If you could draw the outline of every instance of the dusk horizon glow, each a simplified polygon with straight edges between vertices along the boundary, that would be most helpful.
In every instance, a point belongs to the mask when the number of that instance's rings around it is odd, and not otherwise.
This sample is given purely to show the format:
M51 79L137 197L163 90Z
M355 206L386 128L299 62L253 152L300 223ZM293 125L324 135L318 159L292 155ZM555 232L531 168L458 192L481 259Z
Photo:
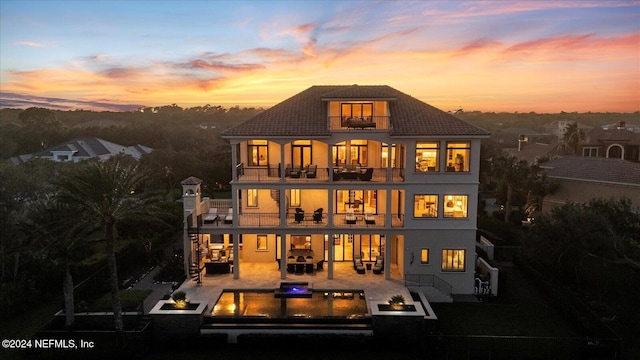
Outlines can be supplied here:
M0 6L0 107L48 107L61 109L110 110L116 111L143 106L178 105L185 108L204 105L223 106L270 107L314 85L388 85L445 111L528 112L631 112L640 111L640 1L319 1L305 2L283 1L1 1Z

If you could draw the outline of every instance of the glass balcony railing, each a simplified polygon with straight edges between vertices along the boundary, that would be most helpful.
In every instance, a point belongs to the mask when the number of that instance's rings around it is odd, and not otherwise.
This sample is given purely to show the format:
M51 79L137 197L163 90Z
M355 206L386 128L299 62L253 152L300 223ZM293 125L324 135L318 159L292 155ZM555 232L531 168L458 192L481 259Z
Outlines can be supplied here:
M360 130L366 131L377 130L389 130L391 127L390 116L371 116L353 117L333 116L329 116L329 130L343 130L347 131Z

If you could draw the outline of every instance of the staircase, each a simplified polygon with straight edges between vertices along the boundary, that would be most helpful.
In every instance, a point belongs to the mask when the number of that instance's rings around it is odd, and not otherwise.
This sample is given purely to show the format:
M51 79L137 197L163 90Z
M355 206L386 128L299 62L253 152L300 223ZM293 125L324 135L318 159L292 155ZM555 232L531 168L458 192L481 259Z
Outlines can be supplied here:
M279 208L280 193L280 190L278 189L271 189L270 192L271 197L277 204Z
M196 261L191 263L190 267L189 268L189 274L191 279L196 279L199 277L201 269L200 268L198 262L199 264L199 259L197 259L197 254L192 254L192 260L195 256L196 257ZM193 244L194 244L196 249L198 249L200 245L199 242L199 237L198 233L190 233L189 236L192 243Z

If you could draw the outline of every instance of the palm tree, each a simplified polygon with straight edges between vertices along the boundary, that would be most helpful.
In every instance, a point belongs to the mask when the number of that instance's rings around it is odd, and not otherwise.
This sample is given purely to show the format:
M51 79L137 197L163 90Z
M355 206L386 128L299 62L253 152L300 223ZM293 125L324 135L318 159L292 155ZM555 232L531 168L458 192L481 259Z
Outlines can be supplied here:
M34 202L30 207L31 213L29 220L31 231L37 239L43 239L42 251L46 251L52 257L61 261L64 269L63 286L63 292L65 308L65 327L71 327L75 319L74 282L71 270L73 261L80 260L81 253L80 249L88 245L87 241L81 241L84 237L83 229L76 222L76 212L65 203L55 202L51 197Z
M520 188L524 183L528 175L530 169L525 160L518 160L517 157L504 154L493 159L492 164L492 178L506 187L505 214L505 223L510 223L510 218L514 191Z
M76 212L76 219L78 228L100 232L105 242L108 268L110 275L109 281L116 333L118 342L124 347L124 330L118 280L116 259L114 247L117 236L116 225L124 220L137 218L150 219L159 213L156 200L151 198L144 198L137 196L135 192L141 185L146 175L139 168L139 163L129 156L116 156L104 162L88 161L61 174L57 183L58 191L57 196L59 201L72 207Z
M528 192L527 197L526 211L528 216L532 216L534 213L542 211L543 201L546 196L552 194L559 188L559 184L550 180L547 176L545 172L538 167L532 167L532 175L528 178L527 183Z
M575 122L568 125L565 129L562 139L564 146L572 151L575 156L578 152L579 146L586 138L584 132L578 127L578 123Z

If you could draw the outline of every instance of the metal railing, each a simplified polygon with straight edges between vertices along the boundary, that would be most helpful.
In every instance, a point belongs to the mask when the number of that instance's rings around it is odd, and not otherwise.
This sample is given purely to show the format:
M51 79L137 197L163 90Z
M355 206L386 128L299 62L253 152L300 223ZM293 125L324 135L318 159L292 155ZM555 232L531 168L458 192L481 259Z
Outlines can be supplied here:
M353 117L349 118L341 116L329 116L329 130L362 130L366 131L387 130L391 128L390 116L373 116Z
M448 296L452 296L452 287L449 283L435 275L431 274L413 274L405 273L404 280L405 286L426 287L433 287L437 289Z

